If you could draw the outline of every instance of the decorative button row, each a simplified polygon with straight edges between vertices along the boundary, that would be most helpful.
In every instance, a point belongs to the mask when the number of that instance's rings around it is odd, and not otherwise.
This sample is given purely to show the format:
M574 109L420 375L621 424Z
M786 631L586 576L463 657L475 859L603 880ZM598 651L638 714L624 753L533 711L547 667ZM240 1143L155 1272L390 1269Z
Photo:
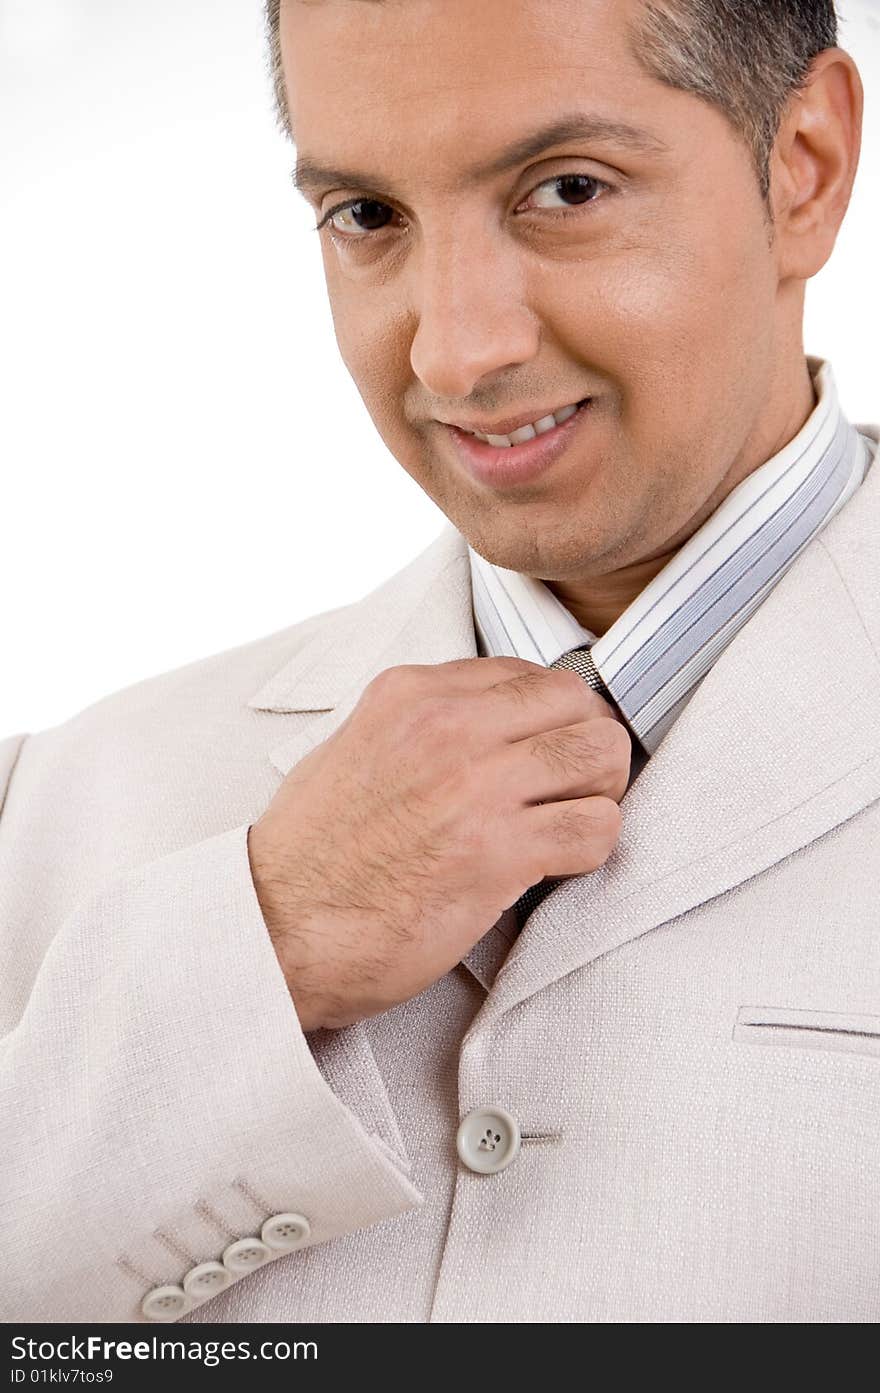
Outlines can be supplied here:
M302 1214L282 1212L267 1219L262 1226L259 1237L251 1236L235 1240L222 1253L221 1261L208 1261L197 1265L186 1274L181 1285L165 1285L154 1288L144 1298L141 1307L143 1315L150 1321L172 1321L189 1312L196 1305L222 1291L234 1281L282 1254L304 1246L310 1235L310 1224Z

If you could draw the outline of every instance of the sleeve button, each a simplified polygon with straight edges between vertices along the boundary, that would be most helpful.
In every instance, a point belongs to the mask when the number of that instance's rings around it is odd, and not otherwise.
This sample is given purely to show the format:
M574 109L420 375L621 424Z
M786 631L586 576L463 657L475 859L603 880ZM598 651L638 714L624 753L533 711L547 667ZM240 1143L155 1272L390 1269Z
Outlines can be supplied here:
M280 1213L266 1220L261 1229L261 1239L268 1247L277 1251L288 1251L301 1247L308 1240L310 1233L310 1224L303 1215L295 1213Z
M192 1307L192 1300L180 1286L172 1285L165 1285L152 1289L144 1298L141 1305L142 1314L150 1321L172 1321L189 1312Z
M254 1270L273 1257L272 1250L258 1237L246 1237L235 1241L226 1248L222 1255L222 1263L234 1275L244 1274Z
M183 1279L183 1287L186 1294L195 1299L202 1299L210 1297L226 1288L232 1281L231 1272L217 1261L209 1261L198 1265L189 1271Z

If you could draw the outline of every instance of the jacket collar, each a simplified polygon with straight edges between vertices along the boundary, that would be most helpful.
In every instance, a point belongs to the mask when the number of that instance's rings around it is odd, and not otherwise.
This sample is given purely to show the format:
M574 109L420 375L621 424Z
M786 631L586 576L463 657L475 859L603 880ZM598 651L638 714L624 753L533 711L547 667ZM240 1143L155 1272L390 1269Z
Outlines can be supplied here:
M619 945L668 922L794 853L880 797L880 477L880 463L875 463L853 498L801 554L703 680L692 699L624 797L622 837L606 864L591 874L571 878L546 897L514 943L478 1016L482 1023ZM406 568L359 603L331 615L301 650L249 700L251 708L282 713L322 712L273 746L269 758L282 775L341 724L374 674L398 663L431 663L476 656L467 543L449 524L433 544ZM879 429L861 426L862 433L880 443Z
M310 722L271 750L270 757L277 770L285 774L306 752L329 735L346 718L366 686L382 669L401 664L432 664L477 654L471 607L470 569L465 538L449 523L434 542L401 571L358 602L329 614L309 641L247 701L251 709L281 713L325 712L325 719Z

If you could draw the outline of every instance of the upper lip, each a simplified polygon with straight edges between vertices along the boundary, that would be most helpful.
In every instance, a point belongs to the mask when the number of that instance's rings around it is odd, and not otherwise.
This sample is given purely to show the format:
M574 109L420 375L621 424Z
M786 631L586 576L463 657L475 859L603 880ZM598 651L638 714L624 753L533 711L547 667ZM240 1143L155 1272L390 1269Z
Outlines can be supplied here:
M460 418L442 423L467 431L488 435L508 435L521 428L551 415L569 405L575 405L590 398L584 397L556 403L554 406L524 412L492 422L471 420L467 421Z

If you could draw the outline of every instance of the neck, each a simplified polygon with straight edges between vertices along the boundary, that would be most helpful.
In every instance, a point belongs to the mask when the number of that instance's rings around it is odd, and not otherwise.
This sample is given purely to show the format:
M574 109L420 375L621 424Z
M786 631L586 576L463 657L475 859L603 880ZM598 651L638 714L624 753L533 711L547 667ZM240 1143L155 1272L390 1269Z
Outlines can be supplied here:
M729 494L747 477L782 450L801 430L818 403L806 358L802 358L801 366L781 406L773 411L771 425L763 418L734 464L698 512L659 550L603 576L581 580L544 582L584 628L601 637L684 545L714 513Z

